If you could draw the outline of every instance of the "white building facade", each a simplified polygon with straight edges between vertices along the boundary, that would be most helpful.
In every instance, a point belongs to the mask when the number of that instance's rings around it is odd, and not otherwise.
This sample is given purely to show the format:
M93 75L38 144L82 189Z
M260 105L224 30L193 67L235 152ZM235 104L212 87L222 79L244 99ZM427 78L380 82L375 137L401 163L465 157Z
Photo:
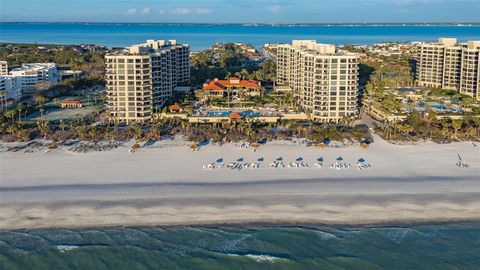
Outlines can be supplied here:
M315 120L326 122L338 122L343 119L355 117L358 111L358 55L345 52L337 52L333 45L319 44L312 40L295 40L290 44L283 44L278 46L277 51L277 85L289 85L294 92L298 105Z
M18 101L27 96L35 95L36 88L38 85L43 83L47 86L55 86L60 80L60 76L56 66L54 63L27 63L29 64L24 64L19 68L12 69L8 75L3 75L2 80L4 81L5 89L7 93L7 97Z
M149 39L146 43L132 46L123 51L118 52L106 55L107 93L107 107L110 121L115 122L123 122L127 123L136 122L146 122L151 120L154 113L160 112L165 103L173 95L173 89L177 86L188 85L190 82L190 72L189 59L190 47L186 44L179 44L174 40L165 41L161 40L155 41Z
M419 55L417 61L416 79L419 86L434 87L457 91L462 94L470 96L480 100L480 67L479 63L480 53L480 41L470 41L466 43L458 43L456 38L441 38L435 43L427 43L419 45Z
M8 75L8 62L6 61L0 61L0 76L7 75Z
M0 76L0 111L5 111L7 107L7 93L5 83L5 77L1 75Z
M19 83L22 79L8 75L6 76L0 76L0 81L1 83L0 90L4 90L6 99L11 99L15 101L16 102L21 100L23 96L22 92L22 88L20 83Z

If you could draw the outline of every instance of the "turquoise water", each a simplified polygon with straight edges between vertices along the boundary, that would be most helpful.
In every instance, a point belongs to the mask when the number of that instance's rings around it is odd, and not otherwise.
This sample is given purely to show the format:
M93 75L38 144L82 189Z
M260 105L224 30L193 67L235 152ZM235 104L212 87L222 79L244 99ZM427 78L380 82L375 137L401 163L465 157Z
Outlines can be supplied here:
M305 227L259 226L247 225L240 227L171 227L87 229L75 230L55 229L0 231L0 269L6 270L13 269L277 269L371 269L480 269L480 227L478 223L463 224L398 226L394 227L349 227L313 226Z
M216 112L212 111L207 113L207 116L212 117L228 117L231 113L232 115L232 111L226 111ZM243 117L260 117L261 115L259 112L245 111L241 112L237 112Z
M439 37L457 37L462 41L475 39L480 40L480 26L474 26L465 27L461 26L253 26L231 25L197 25L153 24L109 24L87 23L78 24L56 23L0 23L0 42L73 44L88 43L103 44L109 46L126 46L137 43L143 42L147 39L176 39L180 42L190 44L194 50L206 49L216 42L246 42L259 46L266 43L289 42L293 39L315 39L321 42L336 44L368 44L386 41L426 41L435 40Z

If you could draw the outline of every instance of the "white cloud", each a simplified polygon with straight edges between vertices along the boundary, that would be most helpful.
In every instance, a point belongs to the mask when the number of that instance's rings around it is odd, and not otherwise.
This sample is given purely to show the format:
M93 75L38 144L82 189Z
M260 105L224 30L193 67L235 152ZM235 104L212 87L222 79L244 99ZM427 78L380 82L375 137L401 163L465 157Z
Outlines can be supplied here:
M439 0L396 0L396 2L395 3L399 5L408 5L418 3L423 4L427 4L443 2ZM449 2L447 1L442 1L445 2ZM462 0L458 0L456 1L460 1Z
M129 8L126 13L128 15L133 15L137 13L137 9L135 8Z
M162 15L167 13L168 12L164 9L160 9L158 13Z
M272 6L268 6L267 9L267 10L271 12L276 13L280 12L280 11L282 7L281 5L270 5Z
M147 14L151 12L149 11L151 11L149 7L147 7L142 10L142 14Z
M196 9L188 8L177 8L170 10L170 13L178 15L198 14L207 14L212 12L210 9L206 8L194 8Z
M197 8L196 10L195 8L195 13L200 14L208 14L212 12L210 9L206 8Z
M172 8L171 13L181 15L186 15L192 13L192 9L188 8L175 8L177 9L173 9Z

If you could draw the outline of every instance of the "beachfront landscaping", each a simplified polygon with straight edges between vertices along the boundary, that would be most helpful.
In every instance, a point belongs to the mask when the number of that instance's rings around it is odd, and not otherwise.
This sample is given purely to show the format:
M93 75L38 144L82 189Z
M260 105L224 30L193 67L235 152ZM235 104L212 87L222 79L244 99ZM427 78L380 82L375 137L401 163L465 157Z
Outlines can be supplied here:
M385 43L371 46L345 46L344 48L361 54L360 75L360 84L363 89L362 94L362 102L364 113L375 119L372 126L373 130L385 139L391 141L402 141L407 142L423 140L431 140L437 142L446 142L460 140L471 140L476 141L480 140L480 103L473 98L454 91L437 88L415 87L415 57L417 47L407 43Z
M38 48L30 45L18 46L0 46L0 52L9 60L27 61L27 57L34 52L37 61L54 61L82 70L82 77L66 79L56 86L40 91L34 96L1 113L0 139L4 141L28 141L36 139L46 139L57 144L71 140L105 141L156 140L176 135L183 136L195 144L205 140L222 143L243 141L253 143L263 140L290 140L294 138L305 139L308 145L324 147L324 140L357 142L371 141L371 130L390 141L416 142L422 140L431 140L437 142L446 142L467 140L478 141L480 137L480 104L470 97L460 95L455 92L438 89L414 88L413 72L414 68L412 46L400 45L402 53L380 55L371 51L371 47L353 46L344 46L343 49L362 54L359 77L364 108L376 108L385 115L393 117L393 121L379 118L367 125L363 120L347 119L337 124L318 123L310 120L297 106L294 95L291 90L273 87L276 79L275 61L267 58L257 59L258 53L246 44L216 44L206 51L193 53L191 57L192 81L192 89L198 89L207 79L236 77L240 80L258 80L262 92L258 95L244 95L239 92L238 97L232 98L233 89L226 88L226 94L219 98L200 99L198 92L175 93L165 104L162 112L151 123L123 125L108 122L105 112L104 80L103 51L97 52L82 51L76 46L48 46L37 52ZM83 106L72 108L61 108L61 101L79 101ZM233 113L241 115L237 120L229 118ZM394 45L386 45L386 50ZM259 61L251 61L253 57Z

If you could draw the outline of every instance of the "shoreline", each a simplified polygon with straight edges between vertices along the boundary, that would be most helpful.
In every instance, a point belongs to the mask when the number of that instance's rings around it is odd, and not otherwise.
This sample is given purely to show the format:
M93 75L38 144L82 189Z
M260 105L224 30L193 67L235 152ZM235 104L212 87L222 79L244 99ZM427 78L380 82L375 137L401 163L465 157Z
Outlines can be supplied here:
M87 25L154 25L177 26L245 26L250 27L261 26L278 27L276 26L299 27L322 27L320 26L329 27L338 26L342 27L353 26L368 26L372 27L393 26L399 26L403 27L408 26L433 27L445 26L466 27L476 27L480 26L480 22L438 22L424 23L420 22L402 23L398 22L384 23L379 22L377 23L323 23L258 23L254 22L234 23L209 23L205 22L195 23L180 23L166 22L162 23L148 22L96 22L75 22L71 21L59 22L37 21L39 22L31 21L32 22L24 21L6 21L4 22L0 22L0 24L63 24L80 25L84 24Z
M128 226L124 225L110 226L97 226L75 227L64 227L54 226L50 227L18 228L0 228L0 232L17 232L35 230L39 229L42 230L97 230L124 229L163 229L167 230L172 229L193 228L200 229L247 229L252 230L270 228L293 228L319 230L323 228L327 228L345 231L360 229L396 228L424 227L435 226L475 226L480 224L480 218L476 219L462 220L437 220L423 221L401 222L360 223L359 224L337 223L323 223L313 222L291 223L285 222L281 223L265 222L252 222L230 223L201 223L187 224L165 225L138 225Z
M452 222L480 220L480 191L472 189L478 186L479 181L475 179L456 179L452 181L439 181L435 178L411 181L399 180L373 180L351 179L340 181L336 180L280 181L210 184L167 183L147 186L132 184L95 187L91 185L56 187L1 189L2 199L0 229L65 227L72 228L135 226L163 226L269 224L289 225L308 224L355 225Z

